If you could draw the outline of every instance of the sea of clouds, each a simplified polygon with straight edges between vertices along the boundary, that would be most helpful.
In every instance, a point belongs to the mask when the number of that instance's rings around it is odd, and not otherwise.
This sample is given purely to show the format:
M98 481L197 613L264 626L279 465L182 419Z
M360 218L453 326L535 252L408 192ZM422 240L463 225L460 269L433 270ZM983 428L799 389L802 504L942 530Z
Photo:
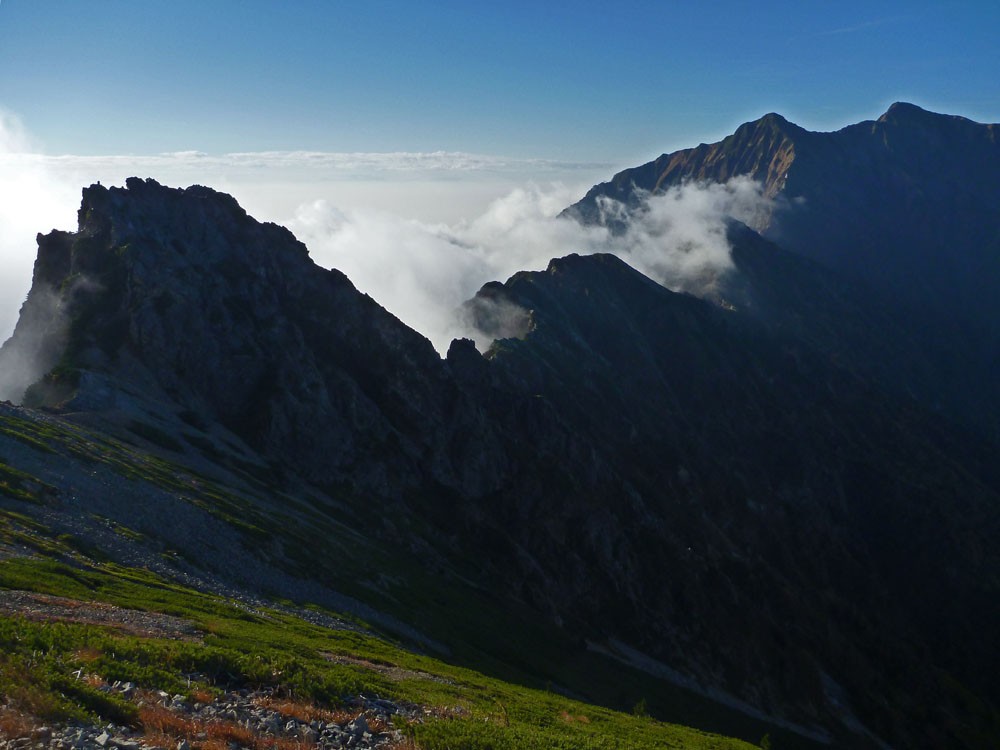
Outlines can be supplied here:
M493 201L481 215L471 221L452 224L426 223L371 210L342 210L322 200L302 205L287 226L306 244L317 264L342 270L360 288L431 341L443 353L454 336L474 337L481 350L490 343L466 325L458 307L489 280L505 280L519 270L543 270L551 259L569 254L612 253L668 288L701 296L712 291L722 275L733 267L726 235L727 217L750 223L769 209L769 200L763 196L759 183L738 177L725 184L688 184L642 197L638 207L629 210L614 201L602 200L600 209L623 224L625 230L614 232L604 225L584 225L558 214L580 197L579 192L560 185L519 187Z
M472 336L483 350L490 342L467 326L458 310L486 281L504 280L519 270L542 270L554 256L611 252L672 290L703 295L733 266L726 237L727 216L752 224L772 208L757 182L738 177L725 184L688 184L644 197L629 210L611 200L601 200L599 209L618 222L619 232L558 216L562 210L580 198L586 183L526 181L511 189L511 176L535 170L543 175L573 169L573 164L438 152L427 154L334 154L310 152L273 152L212 157L195 151L142 157L114 156L43 156L13 115L0 113L0 341L10 335L30 283L38 232L74 228L81 187L99 178L119 185L127 175L153 176L168 185L205 184L249 199L251 214L287 225L307 246L316 263L344 271L356 286L426 336L442 354L454 336ZM400 198L430 192L438 202L490 184L504 189L474 217L438 223L375 205L340 204L327 198L316 175L333 173L353 179L374 169L382 173L380 184ZM506 171L508 182L479 180L485 171L493 177ZM253 183L240 178L252 169Z

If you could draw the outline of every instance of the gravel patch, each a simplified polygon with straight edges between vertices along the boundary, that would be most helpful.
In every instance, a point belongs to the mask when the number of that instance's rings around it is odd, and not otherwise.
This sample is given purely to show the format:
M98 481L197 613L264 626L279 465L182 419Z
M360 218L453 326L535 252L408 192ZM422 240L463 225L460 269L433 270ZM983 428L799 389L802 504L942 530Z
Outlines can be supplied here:
M16 590L0 590L0 615L24 617L36 621L60 621L109 627L132 635L193 641L201 641L201 633L194 624L182 618L163 614L124 608L102 602L85 602L67 598Z

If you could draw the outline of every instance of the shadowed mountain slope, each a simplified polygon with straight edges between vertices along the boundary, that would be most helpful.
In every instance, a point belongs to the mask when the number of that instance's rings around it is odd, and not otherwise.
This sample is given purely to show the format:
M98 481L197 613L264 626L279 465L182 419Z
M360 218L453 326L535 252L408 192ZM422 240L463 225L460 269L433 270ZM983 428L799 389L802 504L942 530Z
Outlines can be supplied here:
M790 255L737 225L731 232L739 275L728 281L735 311L665 289L610 255L566 256L546 269L487 284L467 306L481 329L504 332L484 357L467 341L455 341L443 361L426 341L354 288L341 273L317 268L287 230L254 221L229 197L201 187L173 191L151 181L129 180L126 189L85 189L78 233L41 236L33 286L14 337L0 351L0 368L36 359L47 374L27 389L25 402L116 435L130 430L185 456L193 427L215 461L229 444L245 445L263 474L272 516L263 533L276 538L320 509L363 538L408 551L423 568L392 568L397 605L421 576L439 574L442 586L419 604L419 627L441 640L424 616L457 585L471 586L498 608L534 620L531 642L475 642L483 654L530 653L549 626L585 660L588 647L649 668L670 667L674 680L851 747L886 741L903 746L988 746L996 738L1000 558L992 541L1000 531L1000 487L987 445L887 383L885 373L857 353L878 343L856 312L841 335L833 309L851 310L853 293L817 264ZM328 547L321 543L294 549L298 572L326 585ZM578 673L564 688L584 695L596 687ZM796 298L827 299L811 310ZM891 344L910 357L911 343Z
M627 638L667 660L702 674L727 664L714 678L760 705L768 705L776 663L784 686L821 713L828 678L877 704L876 693L893 692L881 665L918 649L922 664L904 682L933 693L930 664L951 650L950 644L985 637L998 613L996 595L980 576L993 577L998 561L993 552L978 556L996 530L998 499L988 451L906 400L888 398L875 385L833 365L808 344L692 298L672 294L608 255L553 261L546 273L520 274L486 293L532 310L533 329L523 341L498 342L492 366L549 401L578 434L586 435L627 479L614 500L586 506L574 496L547 494L543 518L563 531L549 542L553 568L589 536L610 546L595 568L620 571L630 591L583 576L559 576L597 584L572 593L571 601L594 603L581 617L622 633L621 615L641 626ZM993 647L981 641L962 670L969 680L989 674L974 654L989 653ZM875 654L861 645L855 628L890 634ZM884 721L899 721L858 708L864 722L884 737L893 734ZM977 568L964 592L942 562ZM837 657L817 651L817 644L833 640L843 648ZM947 614L926 608L929 600L948 601Z
M618 173L611 181L597 185L564 213L586 222L605 222L602 201L617 200L636 211L646 196L692 181L723 182L744 174L760 182L770 205L756 215L751 227L782 247L835 271L834 279L870 309L879 307L904 324L885 329L873 326L883 344L868 347L868 358L884 371L896 370L898 383L910 378L910 370L934 372L925 404L977 429L995 443L1000 443L1000 411L982 405L998 403L997 373L1000 357L1000 210L1000 126L926 111L910 104L896 103L877 120L858 123L830 133L809 132L772 113L744 125L723 141L663 155L644 165ZM916 342L920 354L895 360L879 349L894 349L893 335ZM822 295L814 300L799 298L810 311L801 311L801 319L813 322L810 313L822 310L829 299ZM769 271L752 283L764 283L787 298L789 290ZM776 275L787 276L785 265ZM748 286L746 277L736 282Z

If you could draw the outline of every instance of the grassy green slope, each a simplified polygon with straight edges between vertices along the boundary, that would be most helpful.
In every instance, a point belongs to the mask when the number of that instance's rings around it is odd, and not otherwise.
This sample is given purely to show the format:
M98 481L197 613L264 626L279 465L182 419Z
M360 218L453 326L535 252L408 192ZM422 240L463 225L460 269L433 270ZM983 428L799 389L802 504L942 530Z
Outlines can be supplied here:
M367 694L443 708L438 717L410 729L425 750L436 748L731 748L750 747L746 743L672 724L597 707L542 690L526 688L412 652L377 635L318 626L278 610L249 611L233 602L195 592L159 579L145 571L104 564L76 567L49 559L12 559L0 562L0 586L171 614L191 621L203 635L200 642L128 636L104 628L74 623L37 623L18 618L0 617L0 692L47 721L95 716L108 720L135 722L134 711L126 704L73 681L73 673L81 668L109 680L130 680L141 686L186 694L195 689L240 686L271 686L290 696L335 706L346 696ZM183 676L193 672L204 674L203 683L192 686ZM401 680L384 675L386 665L398 668ZM330 658L349 657L344 664Z

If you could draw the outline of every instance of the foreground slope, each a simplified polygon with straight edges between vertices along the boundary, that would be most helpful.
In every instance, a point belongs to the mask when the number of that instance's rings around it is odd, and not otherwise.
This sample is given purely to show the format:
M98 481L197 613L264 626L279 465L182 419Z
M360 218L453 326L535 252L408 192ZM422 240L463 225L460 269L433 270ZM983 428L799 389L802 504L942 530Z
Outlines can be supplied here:
M254 748L510 748L747 748L747 743L594 706L547 691L513 684L421 654L369 626L356 615L269 601L223 582L220 572L201 569L183 553L162 547L176 527L141 533L93 510L124 517L113 503L166 502L185 483L189 494L170 509L181 516L217 510L222 487L143 450L22 410L3 408L0 417L0 450L4 452L0 534L0 742L5 747L145 748L182 747L217 750L236 746ZM111 490L116 481L133 485L131 494L105 498L81 485L80 476L91 476ZM27 466L47 452L51 459L37 466L39 476L11 468L8 462ZM213 527L213 512L200 519L225 542L226 528ZM233 549L227 553L248 565L254 559Z
M197 470L198 483L162 477L172 501L135 494L134 503L112 503L95 491L85 501L101 516L136 519L193 562L190 572L336 607L345 606L418 645L491 671L626 707L647 696L649 711L664 716L688 699L666 688L679 683L718 702L697 704L698 724L757 740L778 721L800 733L780 735L789 747L815 737L852 746L883 740L908 746L988 745L995 740L998 594L998 483L988 448L976 437L891 390L862 360L842 362L836 336L787 315L788 282L759 261L773 250L748 234L733 253L763 316L672 293L610 256L556 259L546 270L487 285L468 305L480 328L504 335L483 358L468 341L455 341L443 362L427 342L357 291L342 274L317 268L287 230L253 221L228 197L204 188L173 190L131 179L126 189L87 188L77 233L42 236L33 286L16 332L0 353L0 369L33 361L45 375L26 388L25 402L53 412L52 425L86 425L101 440L130 440ZM216 548L203 544L184 506L199 508L238 536ZM13 467L57 486L55 465L42 456ZM179 523L167 531L142 508L175 508ZM723 705L768 718L770 727L737 718ZM795 271L801 289L825 289L822 272L809 284Z

